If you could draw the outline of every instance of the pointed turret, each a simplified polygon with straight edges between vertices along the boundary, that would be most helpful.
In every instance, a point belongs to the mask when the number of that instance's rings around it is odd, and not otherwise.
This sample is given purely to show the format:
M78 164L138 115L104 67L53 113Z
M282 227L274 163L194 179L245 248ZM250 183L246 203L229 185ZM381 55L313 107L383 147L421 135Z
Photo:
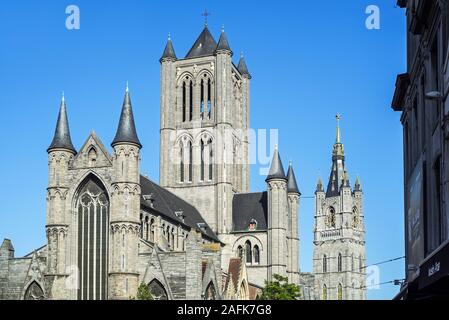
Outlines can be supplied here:
M361 185L360 180L358 175L356 178L354 189L355 192L361 192L362 190L362 189Z
M237 68L241 75L246 77L249 79L251 79L251 76L248 70L246 63L245 59L242 53L241 55L238 66Z
M276 146L273 156L271 165L268 176L267 175L266 181L268 182L269 180L278 179L284 179L286 180L285 172L282 163L279 153L278 149Z
M324 191L323 187L323 183L321 177L319 177L317 182L316 191L317 192L322 192Z
M222 30L217 47L216 52L220 52L229 53L232 57L233 53L231 49L225 33L224 28L222 28Z
M56 149L63 149L67 150L76 154L76 151L72 143L70 133L67 113L64 94L62 96L59 113L55 132L54 137L51 144L47 150L47 152Z
M187 54L185 58L193 58L203 56L213 55L217 47L217 43L211 34L208 28L207 23L203 30L197 39L192 47Z
M167 43L162 56L160 60L160 62L167 61L176 61L177 59L173 46L172 41L170 35L168 37Z
M287 189L288 193L294 193L301 194L299 190L294 172L293 167L291 162L290 162L288 171L287 176L287 181L288 179L287 185Z
M132 109L131 100L129 90L127 85L119 123L116 135L111 145L113 146L120 143L129 143L134 144L141 148L142 146L137 135Z

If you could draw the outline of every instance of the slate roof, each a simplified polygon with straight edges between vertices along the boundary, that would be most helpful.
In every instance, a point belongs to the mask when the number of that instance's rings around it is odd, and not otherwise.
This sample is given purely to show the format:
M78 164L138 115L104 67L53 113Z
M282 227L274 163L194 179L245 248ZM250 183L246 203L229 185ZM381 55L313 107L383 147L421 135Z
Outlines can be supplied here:
M286 179L285 173L280 156L278 149L276 148L274 152L273 157L268 175L266 179L266 181L268 181L272 179Z
M217 47L217 43L210 32L206 25L192 47L187 54L185 58L193 58L202 56L213 55Z
M234 195L233 200L233 231L237 232L240 231L247 231L250 223L253 218L257 221L257 230L267 230L268 228L267 218L268 214L267 204L268 198L267 192L261 192L259 193L254 193L238 194Z
M245 75L248 76L249 79L251 79L251 74L250 74L244 58L243 55L240 58L237 68L239 71L241 75Z
M55 131L54 137L47 151L54 149L65 149L77 153L72 143L70 133L65 101L63 97L61 102L60 107L57 123Z
M132 108L131 100L130 95L127 88L125 95L118 127L115 137L112 143L112 147L113 146L119 143L132 143L142 147L142 146L137 135Z
M287 189L288 193L296 193L301 194L299 190L294 172L292 164L290 163L287 175L287 181L288 179L287 185Z
M177 59L173 46L170 36L167 41L167 43L160 61L162 61L165 59L172 59L176 60Z
M141 176L140 178L141 188L141 206L145 209L151 211L153 210L172 221L178 222L190 228L199 229L198 223L205 223L205 230L200 229L202 233L209 238L217 242L220 242L216 235L207 224L197 209L185 201L145 177ZM184 221L174 213L179 211L183 211ZM143 195L152 195L152 200L145 200Z
M232 55L232 51L229 44L228 40L224 31L225 30L222 30L216 50L219 51L227 51L231 52L231 56Z

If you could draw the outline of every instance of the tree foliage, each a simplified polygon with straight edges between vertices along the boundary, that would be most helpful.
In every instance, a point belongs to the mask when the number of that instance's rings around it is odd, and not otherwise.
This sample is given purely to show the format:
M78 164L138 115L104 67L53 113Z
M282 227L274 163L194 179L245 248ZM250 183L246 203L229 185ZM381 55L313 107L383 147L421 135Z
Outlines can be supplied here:
M136 297L131 300L153 300L153 298L149 289L149 286L144 283L141 283L138 288L137 292Z
M294 284L288 284L288 278L277 274L273 275L273 281L265 281L265 287L262 292L261 300L295 300L299 299L301 295L300 292L300 287Z

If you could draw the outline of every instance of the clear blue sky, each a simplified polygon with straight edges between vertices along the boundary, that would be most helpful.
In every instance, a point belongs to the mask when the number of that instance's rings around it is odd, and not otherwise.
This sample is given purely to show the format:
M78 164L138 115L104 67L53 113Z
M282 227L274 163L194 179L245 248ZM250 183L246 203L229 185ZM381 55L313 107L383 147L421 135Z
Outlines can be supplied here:
M405 72L405 14L389 0L313 1L206 1L118 0L30 1L18 0L1 3L0 10L0 134L2 140L0 163L1 184L0 237L11 238L19 256L45 244L45 199L47 179L47 148L52 139L59 105L61 91L65 90L73 142L79 149L93 128L106 145L110 144L115 133L126 81L129 80L138 132L144 147L142 154L142 171L158 182L159 154L159 59L170 31L178 57L184 56L203 28L202 14L206 7L210 11L209 26L216 39L223 24L236 59L242 50L253 78L251 96L251 128L279 129L280 151L286 167L289 159L293 160L302 195L313 196L318 174L327 182L331 161L331 148L335 138L335 113L342 114L342 136L347 156L347 166L353 182L356 175L360 175L365 195L368 264L403 256L403 192L402 131L398 115L390 109L396 74ZM313 199L303 199L301 207L301 271L311 271L314 203ZM69 31L65 28L65 7L70 4L79 5L81 12L81 30ZM381 30L365 29L365 8L371 4L379 5L381 15ZM403 260L381 266L381 282L403 278ZM391 299L399 290L392 285L383 285L380 290L370 290L368 296L373 299ZM252 168L251 191L265 190L264 176L259 175L259 167L255 164Z

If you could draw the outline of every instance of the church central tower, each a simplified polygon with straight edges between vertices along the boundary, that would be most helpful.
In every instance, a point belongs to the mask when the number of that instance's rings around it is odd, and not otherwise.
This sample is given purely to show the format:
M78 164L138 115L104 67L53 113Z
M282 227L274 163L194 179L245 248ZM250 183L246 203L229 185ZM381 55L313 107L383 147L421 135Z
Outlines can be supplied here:
M247 131L249 125L249 89L251 77L246 66L245 59L241 57L239 65L235 66L232 61L233 53L223 29L218 44L214 39L207 24L184 59L177 59L170 36L161 59L161 85L160 184L196 207L213 230L219 234L227 234L232 228L232 200L235 193L249 192L248 140Z

